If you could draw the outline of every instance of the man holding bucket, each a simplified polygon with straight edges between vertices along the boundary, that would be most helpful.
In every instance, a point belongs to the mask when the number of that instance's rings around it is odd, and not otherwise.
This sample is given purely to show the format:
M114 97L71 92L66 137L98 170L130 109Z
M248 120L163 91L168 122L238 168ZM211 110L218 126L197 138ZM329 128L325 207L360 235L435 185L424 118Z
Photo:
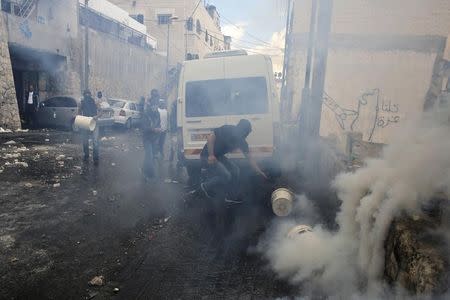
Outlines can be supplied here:
M91 131L87 129L81 129L82 138L83 144L84 157L84 161L89 161L89 139L91 138L93 142L93 158L94 164L98 164L99 160L99 130L98 126L95 126L95 130ZM93 99L90 91L86 90L83 95L83 98L81 102L80 112L81 116L90 117L97 119L98 113L98 109L95 100Z

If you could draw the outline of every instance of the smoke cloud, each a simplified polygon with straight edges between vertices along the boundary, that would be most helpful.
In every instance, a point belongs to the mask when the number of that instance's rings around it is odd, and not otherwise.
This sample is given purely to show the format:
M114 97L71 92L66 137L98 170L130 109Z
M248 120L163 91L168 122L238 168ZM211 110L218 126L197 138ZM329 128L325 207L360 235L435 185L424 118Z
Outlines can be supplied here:
M427 203L437 193L443 193L448 198L450 193L450 110L446 107L438 107L434 111L425 113L421 118L412 121L396 133L395 138L385 148L380 158L367 160L364 167L352 173L342 173L335 178L333 185L342 203L336 218L339 230L333 232L306 216L287 221L277 221L271 230L259 244L258 248L268 260L272 269L282 277L302 286L302 290L310 293L347 299L360 297L377 299L384 298L387 290L383 283L382 277L384 269L384 243L390 225L394 218L402 213L420 213L421 206ZM287 233L296 224L313 224L313 232L308 232L297 236L293 239L287 237ZM305 198L298 202L310 211L310 206L304 204Z

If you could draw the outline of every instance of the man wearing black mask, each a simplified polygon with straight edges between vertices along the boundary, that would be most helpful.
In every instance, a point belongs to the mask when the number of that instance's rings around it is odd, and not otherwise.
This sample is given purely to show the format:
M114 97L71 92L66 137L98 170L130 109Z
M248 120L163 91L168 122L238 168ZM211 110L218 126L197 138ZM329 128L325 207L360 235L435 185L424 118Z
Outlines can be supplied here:
M240 171L238 167L224 155L230 153L236 150L240 150L249 161L252 168L263 177L268 178L265 174L259 167L250 154L249 147L246 139L252 130L251 123L245 119L241 119L236 126L231 125L227 125L214 129L207 139L207 143L200 154L202 163L205 166L211 171L212 175L205 182L201 183L201 188L205 195L210 198L216 194L219 187L227 191L231 200L236 200L236 193L239 181L239 175Z
M92 132L88 130L82 130L81 134L82 134L83 147L84 155L84 160L87 161L89 160L89 139L91 138L93 142L93 158L94 164L98 164L99 160L99 126L95 126L97 127ZM84 93L82 101L81 100L80 114L87 117L92 117L96 119L98 115L98 110L97 105L94 99L93 99L90 91L86 90Z

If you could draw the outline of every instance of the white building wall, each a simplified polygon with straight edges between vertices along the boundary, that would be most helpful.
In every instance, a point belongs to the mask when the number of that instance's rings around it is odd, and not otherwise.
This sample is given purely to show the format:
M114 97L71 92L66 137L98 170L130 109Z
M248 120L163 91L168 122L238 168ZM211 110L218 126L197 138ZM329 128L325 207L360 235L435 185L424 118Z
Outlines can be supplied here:
M436 60L442 57L450 30L450 2L446 0L380 0L376 1L364 0L342 0L333 2L332 25L325 86L325 92L329 96L323 103L320 134L323 136L334 135L340 136L344 131L357 131L363 133L364 140L382 143L388 143L392 137L393 131L409 119L422 112L426 95L430 85ZM296 0L294 9L293 46L290 55L290 67L288 77L288 83L293 100L293 119L297 116L299 110L304 79L307 42L311 5L311 0Z
M138 0L134 1L128 0L109 0L112 2L133 15L143 14L148 33L156 38L158 42L158 47L157 51L164 56L167 50L167 41L168 25L158 25L157 18L158 14L171 14L179 18L170 25L170 64L173 66L185 59L185 53L191 53L198 54L200 58L206 53L222 48L223 50L223 35L220 28L215 23L206 10L202 1L193 15L193 19L194 29L190 32L186 32L185 27L186 21L192 14L198 1L196 0L156 0L152 1ZM218 46L211 46L205 42L204 36L206 30L212 35L216 37L215 42L220 41ZM198 34L196 34L196 20L200 20L202 31ZM187 39L185 38L187 33Z

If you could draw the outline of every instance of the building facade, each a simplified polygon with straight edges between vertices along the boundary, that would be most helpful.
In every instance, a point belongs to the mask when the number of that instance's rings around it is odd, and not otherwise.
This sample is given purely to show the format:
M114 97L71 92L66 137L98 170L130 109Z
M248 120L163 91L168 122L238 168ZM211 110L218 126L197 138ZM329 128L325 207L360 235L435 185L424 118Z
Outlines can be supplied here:
M343 0L333 2L331 25L325 84L325 95L323 101L320 134L323 136L334 135L338 136L347 131L362 132L364 141L388 143L399 126L422 112L427 103L432 103L443 88L445 78L442 75L442 66L448 63L448 37L450 33L450 2L446 0L399 0L395 1ZM301 102L301 96L305 73L311 6L311 0L295 0L293 13L294 19L292 33L289 39L290 46L287 91L293 102L292 118L297 118Z
M204 6L203 1L191 0L156 0L152 1L138 0L134 1L128 0L111 0L111 2L128 11L131 16L141 21L147 26L147 30L158 40L158 47L157 52L162 55L167 55L167 45L169 44L169 62L172 67L186 59L192 59L201 58L207 53L215 51L227 50L230 48L231 38L223 35L220 24L220 16L215 6L210 5Z
M92 92L102 91L105 96L135 100L142 96L147 96L152 88L162 88L165 71L165 58L155 53L156 41L145 32L136 29L135 21L123 12L128 20L106 15L96 6L84 8L84 1L74 0L36 0L14 1L1 0L0 25L0 127L20 128L25 106L25 96L31 84L38 92L41 100L56 95L67 95L80 96L84 88L84 79L87 73L89 86ZM88 73L85 68L85 24L89 24L89 36Z

